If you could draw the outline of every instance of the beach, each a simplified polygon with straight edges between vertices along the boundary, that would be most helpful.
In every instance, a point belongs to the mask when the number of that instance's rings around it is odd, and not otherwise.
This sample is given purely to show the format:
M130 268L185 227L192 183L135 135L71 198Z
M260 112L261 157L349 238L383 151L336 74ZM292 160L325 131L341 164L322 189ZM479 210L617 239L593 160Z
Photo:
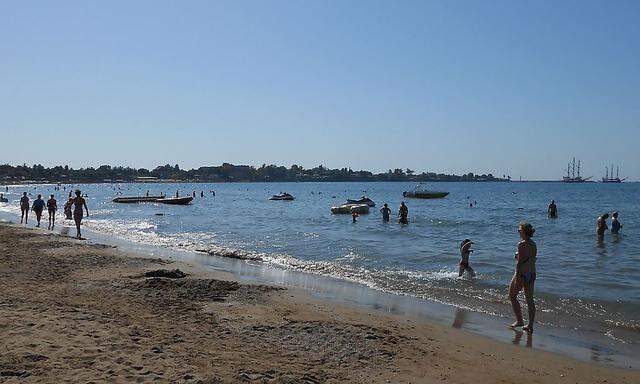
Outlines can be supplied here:
M228 273L205 270L197 265L170 261L124 252L113 246L86 243L48 232L3 224L0 228L0 288L3 292L0 304L0 327L3 343L0 359L0 377L3 382L189 382L198 383L266 382L270 383L377 382L427 383L434 382L465 383L471 382L506 383L528 382L535 383L635 383L640 381L640 372L579 361L536 349L519 347L446 326L384 313L366 311L314 298L304 291L290 287L241 283ZM162 269L186 272L185 278L145 277L145 273Z

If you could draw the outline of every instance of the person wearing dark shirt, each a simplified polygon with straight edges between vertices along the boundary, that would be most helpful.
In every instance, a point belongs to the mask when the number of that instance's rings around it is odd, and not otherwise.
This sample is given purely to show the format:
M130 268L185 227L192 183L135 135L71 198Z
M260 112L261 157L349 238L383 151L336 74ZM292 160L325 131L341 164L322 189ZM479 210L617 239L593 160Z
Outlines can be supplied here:
M40 223L42 214L45 206L46 205L40 194L39 193L36 200L34 200L32 208L36 215L37 223L36 227L40 227Z

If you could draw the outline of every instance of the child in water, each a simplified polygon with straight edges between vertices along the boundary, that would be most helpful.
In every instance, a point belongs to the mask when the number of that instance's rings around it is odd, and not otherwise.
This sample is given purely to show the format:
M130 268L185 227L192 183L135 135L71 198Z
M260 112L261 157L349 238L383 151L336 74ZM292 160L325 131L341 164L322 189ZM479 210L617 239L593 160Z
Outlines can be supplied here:
M352 217L353 223L356 223L357 221L357 219L359 215L356 211L352 211Z
M616 234L618 234L620 230L622 227L621 223L618 220L618 212L613 212L612 214L611 229L611 233Z
M463 275L465 271L469 271L468 272L470 276L475 277L475 272L469 265L469 257L472 252L471 245L474 244L470 239L464 239L460 246L461 259L459 265L459 278Z

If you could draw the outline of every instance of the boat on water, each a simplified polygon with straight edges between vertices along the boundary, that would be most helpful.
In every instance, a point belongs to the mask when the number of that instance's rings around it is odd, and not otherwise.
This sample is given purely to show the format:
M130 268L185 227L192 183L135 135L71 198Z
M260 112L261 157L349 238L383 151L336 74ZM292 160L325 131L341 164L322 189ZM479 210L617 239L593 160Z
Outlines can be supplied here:
M622 180L619 176L619 166L616 166L616 177L613 177L613 164L612 164L610 169L611 171L611 175L609 175L609 168L605 166L605 175L606 176L602 177L602 182L605 183L621 183L626 180L626 178L622 178Z
M161 195L157 196L145 196L123 197L118 197L113 199L112 201L116 203L135 203L152 202L156 202L157 200L165 198L167 196Z
M592 177L583 178L580 174L581 163L579 159L576 167L576 161L574 157L571 163L567 163L567 175L563 177L562 181L566 183L583 183L588 182Z
M276 201L291 201L295 199L291 194L284 192L286 193L281 193L277 195L273 195L273 196L269 198L269 200Z
M369 205L365 204L343 204L343 205L331 207L331 214L350 214L354 213L363 214L368 214L370 209Z
M6 198L0 198L0 202L5 203L9 202L8 201L8 199Z
M158 199L154 202L165 204L176 205L188 205L193 199L193 197L189 196L187 197L180 197L164 198Z
M371 199L366 197L367 196L362 196L361 198L357 200L351 199L347 199L346 204L365 204L369 206L370 207L375 207L376 203L372 200Z
M414 198L426 199L443 198L447 196L449 192L440 191L436 191L425 189L422 183L419 183L414 189L413 191L407 191L403 192L403 197Z

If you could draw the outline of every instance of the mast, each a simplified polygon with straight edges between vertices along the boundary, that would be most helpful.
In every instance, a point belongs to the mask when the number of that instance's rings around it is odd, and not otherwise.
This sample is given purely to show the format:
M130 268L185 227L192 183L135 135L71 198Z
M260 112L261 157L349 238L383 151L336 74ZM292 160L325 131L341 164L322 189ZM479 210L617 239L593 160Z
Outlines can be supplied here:
M619 166L616 166L616 178L619 179Z
M578 161L577 174L578 180L580 177L580 169L581 161L579 160Z
M605 166L605 171L606 169L605 175L605 179L609 179L608 166Z

